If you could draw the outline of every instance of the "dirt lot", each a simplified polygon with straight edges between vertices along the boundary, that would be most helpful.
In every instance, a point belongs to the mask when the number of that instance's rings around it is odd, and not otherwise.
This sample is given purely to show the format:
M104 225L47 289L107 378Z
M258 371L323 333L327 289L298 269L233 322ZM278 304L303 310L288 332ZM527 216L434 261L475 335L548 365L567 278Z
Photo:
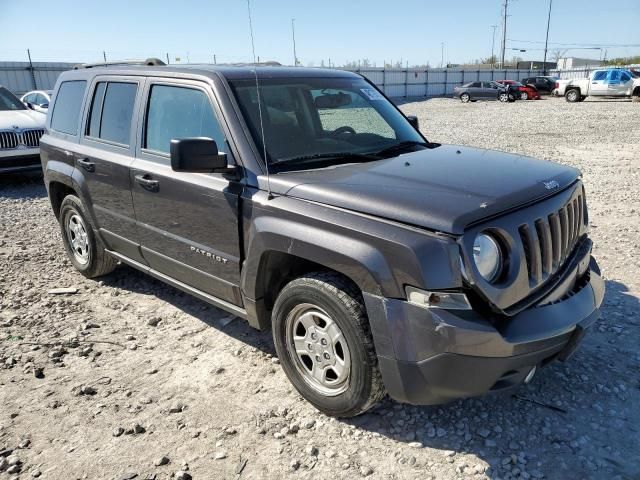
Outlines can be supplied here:
M495 102L463 105L451 99L404 103L405 112L418 115L429 140L519 152L576 166L584 170L595 249L608 284L602 316L570 363L557 363L540 372L531 384L512 393L458 401L441 407L413 407L388 401L364 416L346 422L319 414L291 388L274 356L269 333L258 333L241 321L124 266L98 282L87 280L73 271L66 258L41 180L18 177L0 179L0 470L0 479L37 477L51 479L167 479L172 477L202 479L358 478L429 479L475 478L640 479L640 254L640 104L604 101L569 104L556 98L505 105ZM50 288L77 287L76 294L49 295Z

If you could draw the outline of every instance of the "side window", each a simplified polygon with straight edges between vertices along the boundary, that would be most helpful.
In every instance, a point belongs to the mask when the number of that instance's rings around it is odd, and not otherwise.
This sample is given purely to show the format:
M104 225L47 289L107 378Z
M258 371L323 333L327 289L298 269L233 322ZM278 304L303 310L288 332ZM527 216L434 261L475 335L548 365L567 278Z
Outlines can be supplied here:
M626 72L622 72L621 75L621 82L625 83L631 80L631 75Z
M479 82L475 82L470 85L473 88L479 88L481 87L481 83Z
M593 79L594 81L598 81L605 80L607 75L607 72L605 71L597 71L594 75Z
M99 138L100 126L100 120L101 118L104 95L106 88L106 82L99 82L95 89L91 107L89 122L88 128L86 132L88 136Z
M160 85L152 85L149 98L146 117L145 138L142 147L156 152L169 153L171 139L177 139L195 137L208 137L213 139L217 144L219 151L226 151L226 145L223 132L215 116L208 97L203 91L194 88Z
M57 131L73 135L77 135L81 107L86 87L86 81L68 81L61 84L57 94L51 121L51 128Z
M610 82L613 83L618 83L620 79L620 71L618 70L612 70L610 76Z
M137 90L137 84L132 83L108 82L104 96L100 126L99 138L124 145L129 145L131 129L131 123Z

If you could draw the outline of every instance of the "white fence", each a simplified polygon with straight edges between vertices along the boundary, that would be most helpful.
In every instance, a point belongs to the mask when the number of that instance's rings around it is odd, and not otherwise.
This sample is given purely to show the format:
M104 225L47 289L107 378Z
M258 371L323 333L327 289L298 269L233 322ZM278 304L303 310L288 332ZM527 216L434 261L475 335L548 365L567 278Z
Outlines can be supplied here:
M47 62L33 62L32 64L28 62L0 62L0 85L4 86L14 93L20 95L31 90L49 90L53 88L58 76L64 71L71 69L77 63Z
M454 87L470 82L478 81L511 80L520 81L525 78L543 75L541 70L495 69L404 69L360 68L362 69L349 70L363 75L378 86L388 97L423 97L446 96L452 95ZM588 77L590 73L599 68L592 67L568 70L548 70L547 75L563 78L583 78ZM635 66L627 66L623 68L632 68Z
M373 82L390 97L428 97L452 95L455 86L474 81L487 81L508 79L520 81L524 78L542 75L541 70L509 69L417 69L411 68L405 69L363 68L352 71L362 74ZM17 94L36 89L46 90L52 89L59 74L72 68L76 63L46 62L0 62L0 84ZM549 70L546 74L563 78L583 78L588 76L596 67L567 70ZM638 68L638 66L631 65L623 68Z

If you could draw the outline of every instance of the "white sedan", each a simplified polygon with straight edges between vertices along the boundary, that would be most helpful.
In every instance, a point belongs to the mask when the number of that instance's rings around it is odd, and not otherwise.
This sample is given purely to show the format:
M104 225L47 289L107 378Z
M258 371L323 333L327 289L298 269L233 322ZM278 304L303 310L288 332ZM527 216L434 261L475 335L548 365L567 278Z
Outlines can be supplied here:
M45 131L46 115L29 109L14 95L7 89L0 85L0 174L36 170L41 169L39 142Z
M48 110L49 105L51 102L53 94L53 90L36 90L25 93L20 99L21 101L35 111L46 114Z

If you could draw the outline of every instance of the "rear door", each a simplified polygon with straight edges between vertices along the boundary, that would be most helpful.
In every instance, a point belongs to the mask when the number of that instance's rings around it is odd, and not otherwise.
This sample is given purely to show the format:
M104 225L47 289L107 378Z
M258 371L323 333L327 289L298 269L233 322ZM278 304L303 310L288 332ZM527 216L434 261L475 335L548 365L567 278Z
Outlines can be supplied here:
M611 72L608 87L608 95L615 96L622 96L629 95L632 82L632 78L629 73L621 70L613 70Z
M92 82L85 113L80 144L75 155L76 171L102 237L108 249L115 251L139 262L145 262L140 253L134 214L129 171L135 151L136 143L137 106L141 97L144 81L142 77L97 76Z
M470 85L467 89L468 92L472 99L480 99L485 98L482 89L482 83L480 82L474 82L470 84Z
M239 200L243 184L222 174L193 173L173 171L170 164L170 140L175 139L208 136L216 141L219 151L227 153L229 162L234 163L227 139L226 127L220 120L221 116L210 87L202 82L161 79L149 79L145 89L139 133L140 145L131 173L133 199L143 256L152 268L174 279L236 305L242 305L239 287L240 279Z

